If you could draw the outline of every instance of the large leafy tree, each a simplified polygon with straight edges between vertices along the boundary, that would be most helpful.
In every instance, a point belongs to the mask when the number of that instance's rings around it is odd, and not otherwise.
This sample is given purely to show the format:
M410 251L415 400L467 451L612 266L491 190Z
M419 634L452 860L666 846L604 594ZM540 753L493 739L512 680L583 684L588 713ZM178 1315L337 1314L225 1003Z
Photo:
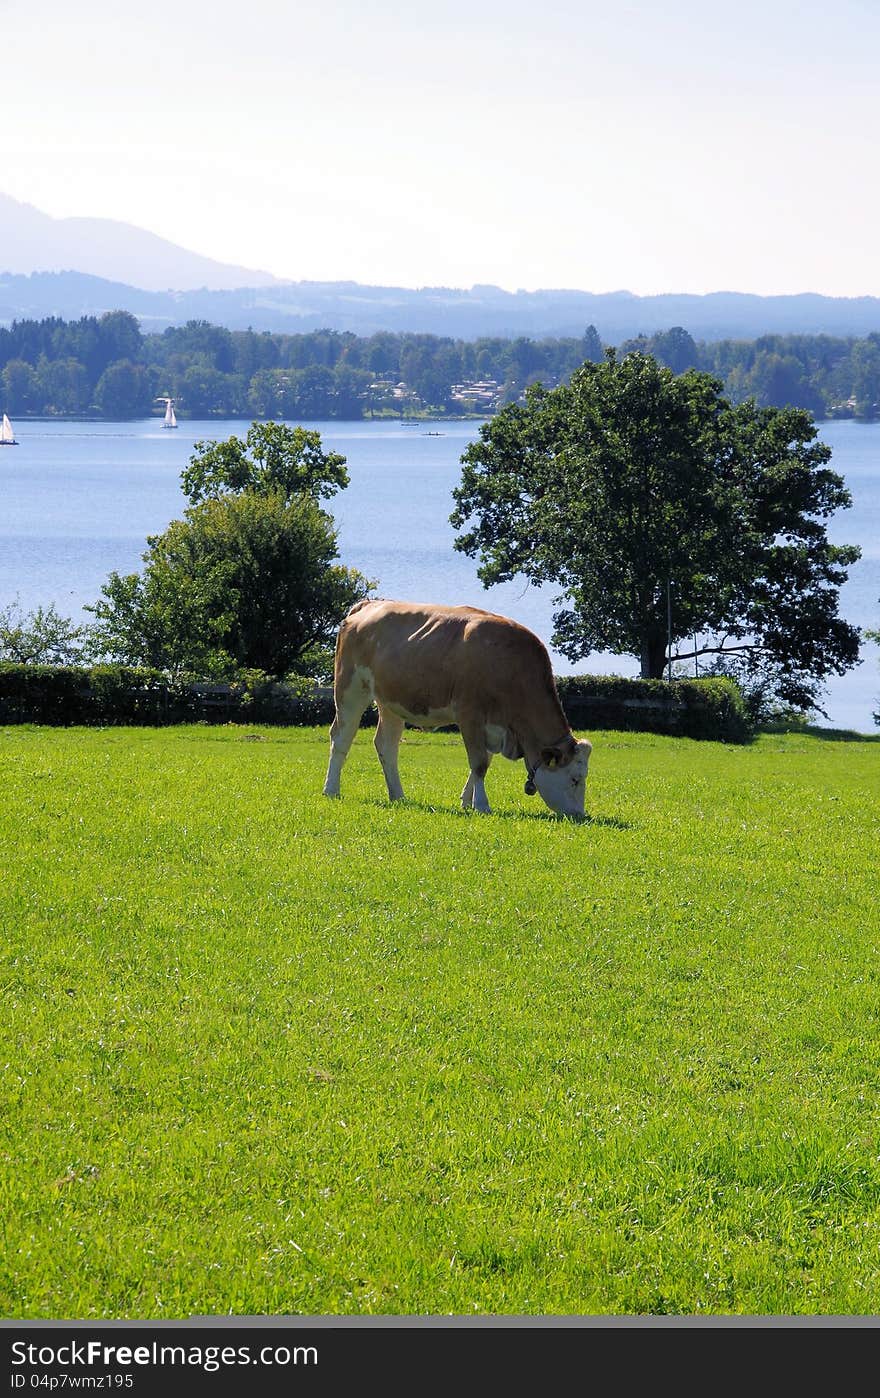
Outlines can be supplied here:
M358 571L339 565L333 520L308 493L286 499L279 489L264 493L249 491L209 499L189 509L160 535L149 537L142 574L111 574L94 606L93 648L108 658L121 663L153 666L172 672L228 677L244 669L257 669L274 676L323 671L338 622L352 604L368 594L371 585Z
M348 608L370 592L372 584L356 570L339 565L334 521L318 502L348 483L344 456L324 451L319 433L271 422L252 424L245 439L197 442L181 481L192 506L162 534L148 538L142 574L111 575L94 607L93 643L100 652L119 662L149 665L172 671L227 676L243 669L258 669L274 676L325 672L334 632Z
M486 586L518 576L559 586L553 645L573 661L599 650L639 657L643 677L661 677L670 662L702 656L737 656L746 666L771 667L778 697L799 707L815 707L822 679L857 663L859 632L838 616L838 593L860 550L829 543L824 520L851 502L841 476L827 468L831 450L819 441L810 413L795 409L757 408L752 401L734 406L722 396L722 381L694 369L677 376L650 355L636 352L620 359L609 350L603 363L584 363L564 386L548 391L537 385L484 426L465 454L451 522L461 531L455 548L480 559L479 574Z
M36 387L36 374L31 364L17 358L7 361L0 378L5 403L10 413L21 413L35 410L40 404Z
M197 441L189 465L182 474L183 490L193 504L229 492L280 493L286 500L303 492L315 498L328 498L349 483L343 455L323 450L319 431L268 421L252 423L244 440L233 435L222 441Z
M148 415L151 406L152 394L148 373L143 365L126 360L119 360L112 363L105 369L97 383L94 393L95 404L104 416L121 420Z
M104 367L117 360L139 361L143 343L143 338L137 318L130 312L122 310L115 310L103 313L97 324L97 334L100 347L100 356Z

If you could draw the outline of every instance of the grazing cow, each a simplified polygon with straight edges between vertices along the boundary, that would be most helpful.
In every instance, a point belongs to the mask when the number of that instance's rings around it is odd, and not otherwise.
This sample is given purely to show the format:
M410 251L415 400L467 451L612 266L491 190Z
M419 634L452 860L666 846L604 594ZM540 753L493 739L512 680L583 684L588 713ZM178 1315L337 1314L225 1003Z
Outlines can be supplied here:
M469 606L449 606L374 599L357 603L343 619L336 642L334 689L336 716L330 730L331 754L323 794L339 797L341 770L365 710L375 700L380 715L374 743L392 801L404 797L398 770L398 750L405 723L427 730L457 724L466 748L470 772L461 796L463 807L490 813L484 782L492 754L524 760L527 771L526 793L538 791L549 808L560 815L583 817L590 742L575 740L560 704L547 651L537 636L511 619Z

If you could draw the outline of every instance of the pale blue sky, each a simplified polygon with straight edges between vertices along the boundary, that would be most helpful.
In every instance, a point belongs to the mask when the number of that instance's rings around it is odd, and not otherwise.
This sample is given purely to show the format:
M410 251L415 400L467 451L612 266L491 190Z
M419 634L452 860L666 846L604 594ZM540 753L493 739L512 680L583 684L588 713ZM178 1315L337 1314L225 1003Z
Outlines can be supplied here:
M287 277L419 285L581 288L586 290L816 292L840 295L880 294L878 158L878 0L744 0L722 6L707 0L605 0L516 0L298 3L294 0L179 0L157 24L158 7L120 5L117 0L0 0L4 72L0 95L0 190L52 214L112 217L144 227L204 254Z

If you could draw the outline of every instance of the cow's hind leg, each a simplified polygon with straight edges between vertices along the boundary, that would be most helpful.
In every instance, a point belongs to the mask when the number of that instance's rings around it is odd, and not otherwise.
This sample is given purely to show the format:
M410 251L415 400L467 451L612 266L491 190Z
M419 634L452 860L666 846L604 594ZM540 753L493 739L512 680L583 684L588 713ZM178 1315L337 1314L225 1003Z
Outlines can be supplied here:
M461 803L465 809L472 809L481 813L491 813L484 783L491 759L491 755L486 746L484 723L470 723L466 720L461 720L459 726L466 749L470 767L469 776L461 795Z
M379 719L374 741L374 745L385 776L389 799L395 801L403 799L404 795L398 768L398 758L399 746L405 725L402 719L380 704L378 707Z
M324 795L335 797L340 796L340 780L342 768L358 730L362 716L372 699L371 688L355 675L341 694L338 688L335 695L336 713L330 729L331 753L323 791Z

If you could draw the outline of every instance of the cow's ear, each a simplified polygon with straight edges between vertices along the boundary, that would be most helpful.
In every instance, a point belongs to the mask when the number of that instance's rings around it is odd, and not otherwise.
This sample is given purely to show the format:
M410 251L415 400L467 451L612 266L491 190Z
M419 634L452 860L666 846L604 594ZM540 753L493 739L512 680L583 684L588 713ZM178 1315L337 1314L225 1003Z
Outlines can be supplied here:
M544 748L541 753L542 763L551 770L566 765L572 761L578 750L576 740L572 737L553 747Z

